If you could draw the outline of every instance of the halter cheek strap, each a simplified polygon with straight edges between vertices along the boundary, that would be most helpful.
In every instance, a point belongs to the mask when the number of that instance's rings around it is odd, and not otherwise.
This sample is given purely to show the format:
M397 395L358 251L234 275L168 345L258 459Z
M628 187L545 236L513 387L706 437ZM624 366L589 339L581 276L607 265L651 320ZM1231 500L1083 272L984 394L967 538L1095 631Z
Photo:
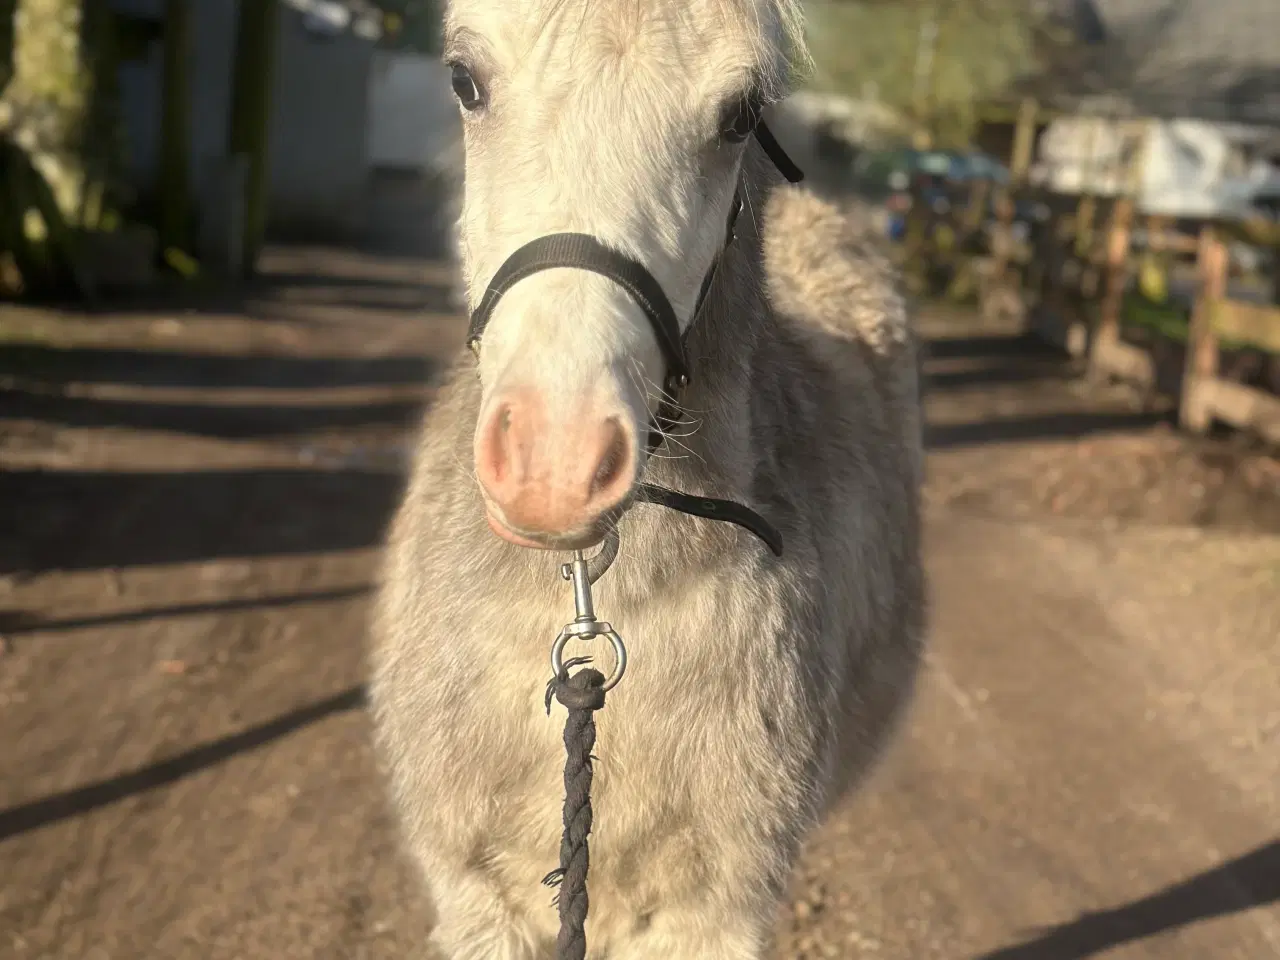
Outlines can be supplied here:
M680 421L682 414L675 397L691 380L684 340L701 315L724 254L735 240L735 225L744 203L740 185L731 201L723 247L704 276L692 318L683 335L676 313L660 284L642 264L586 233L560 233L538 237L514 251L497 270L470 320L467 344L477 356L481 339L499 301L515 284L539 272L560 268L585 270L610 279L626 291L649 321L665 363L664 395L649 432L648 446L651 453L663 442L664 434ZM782 539L777 529L748 507L728 501L692 496L642 482L637 499L696 516L730 522L750 530L763 540L776 556L782 554ZM784 152L762 120L758 120L752 133L785 179L795 184L803 178L802 172Z

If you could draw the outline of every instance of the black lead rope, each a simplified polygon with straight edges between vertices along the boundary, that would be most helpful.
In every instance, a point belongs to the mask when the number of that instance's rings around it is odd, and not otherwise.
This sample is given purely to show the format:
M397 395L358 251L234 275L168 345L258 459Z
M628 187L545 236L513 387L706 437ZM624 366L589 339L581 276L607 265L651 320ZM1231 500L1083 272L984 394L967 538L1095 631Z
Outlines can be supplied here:
M587 639L608 633L614 641L620 664L609 681L584 658L566 661L547 685L546 707L549 714L553 697L566 708L563 828L559 867L542 879L545 885L558 887L556 901L560 921L556 960L586 960L585 924L588 912L587 876L589 864L588 838L592 828L591 786L593 781L592 752L596 741L595 712L604 707L606 689L618 680L625 665L625 651L609 624L594 621L588 585L602 574L618 548L615 540L603 552L614 551L587 579L585 562L579 560L574 578L578 633L570 625L557 641L557 651L568 635ZM735 225L745 199L740 185L731 202L723 248L703 279L692 319L682 337L678 318L660 284L642 264L587 234L565 233L540 237L517 249L498 269L470 320L467 343L478 356L479 342L498 302L513 285L537 273L552 268L572 268L590 271L614 281L631 296L649 320L666 364L665 393L650 430L649 452L657 448L682 415L674 396L689 383L690 371L684 340L700 317L724 255L735 239ZM757 535L775 556L782 556L783 538L776 528L752 509L731 501L690 495L649 483L641 483L636 500L695 516L735 524ZM753 135L786 180L796 184L804 176L757 115Z
M586 951L585 923L589 906L586 880L589 866L588 837L592 827L593 813L590 796L593 778L592 753L596 738L594 712L605 707L604 675L589 667L570 675L569 669L587 663L589 658L576 658L565 663L565 669L548 683L545 702L548 714L553 696L568 710L563 737L565 748L563 826L559 867L543 878L543 885L558 887L556 901L560 922L557 944L557 960L584 960Z
M589 837L593 822L591 791L593 780L592 752L596 742L595 712L605 707L606 677L588 665L590 658L569 659L547 685L544 704L549 715L553 698L567 709L563 738L565 750L563 815L559 867L543 877L542 884L558 888L555 900L560 923L557 939L556 960L586 960L585 924L589 908L587 877L589 866ZM780 533L760 515L733 501L694 497L648 483L641 485L636 499L705 518L733 523L754 533L763 540L776 557L782 555L783 542ZM600 577L616 554L616 539L601 552L609 554L591 579ZM575 674L570 671L579 666L586 667Z

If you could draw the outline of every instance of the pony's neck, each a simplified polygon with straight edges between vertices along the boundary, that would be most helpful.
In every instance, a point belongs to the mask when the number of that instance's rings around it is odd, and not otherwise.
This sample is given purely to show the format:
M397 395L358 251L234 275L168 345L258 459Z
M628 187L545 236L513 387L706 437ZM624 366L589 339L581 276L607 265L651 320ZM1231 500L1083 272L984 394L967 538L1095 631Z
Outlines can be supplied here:
M753 147L743 164L744 206L736 225L736 238L725 252L704 309L686 340L692 380L681 400L687 416L651 460L645 479L678 489L720 496L742 496L750 479L755 456L750 444L751 427L749 401L752 362L761 340L771 334L774 321L765 290L763 262L763 212L770 190L780 179L760 150Z

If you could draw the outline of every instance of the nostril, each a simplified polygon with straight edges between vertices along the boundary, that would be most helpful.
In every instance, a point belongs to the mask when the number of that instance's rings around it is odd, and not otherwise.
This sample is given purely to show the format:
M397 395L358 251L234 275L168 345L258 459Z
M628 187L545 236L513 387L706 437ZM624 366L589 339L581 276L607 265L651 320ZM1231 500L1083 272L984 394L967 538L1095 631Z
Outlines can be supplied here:
M500 483L508 476L512 463L512 438L511 434L512 418L512 412L509 405L504 405L499 412L496 419L494 443L496 458L494 479Z
M590 492L592 498L616 485L622 478L628 463L628 444L626 434L618 418L612 418L606 422L605 429L609 438L602 458L593 477Z
M493 415L484 444L484 465L488 480L494 484L501 484L509 477L513 465L511 428L512 424L512 411L509 404L505 404Z

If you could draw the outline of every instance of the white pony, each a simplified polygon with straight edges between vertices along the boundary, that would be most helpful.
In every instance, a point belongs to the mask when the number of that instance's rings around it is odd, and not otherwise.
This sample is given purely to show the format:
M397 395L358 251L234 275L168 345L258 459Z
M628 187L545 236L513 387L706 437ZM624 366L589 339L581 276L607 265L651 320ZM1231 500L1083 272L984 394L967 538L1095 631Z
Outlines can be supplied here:
M543 711L549 646L573 613L572 595L557 572L566 550L592 545L616 526L623 552L595 589L596 608L626 639L631 666L600 712L591 845L589 957L613 960L758 960L767 954L772 924L802 840L833 802L869 768L903 711L920 658L925 615L918 504L923 460L915 340L887 264L841 211L780 179L751 133L760 105L781 98L804 55L799 0L453 0L446 17L446 52L465 127L466 171L460 237L470 307L488 319L475 357L462 351L424 426L414 471L393 529L373 642L371 692L378 738L409 848L421 866L438 915L432 945L450 960L540 960L551 956L558 918L541 878L558 863L564 710ZM567 264L526 275L478 312L499 268L524 244L565 230L587 235L649 275L679 326L689 385L671 375L674 355L651 311L617 278ZM786 541L779 559L746 530L636 502L641 482L739 502L767 517ZM647 441L663 401L677 401L686 416L654 450ZM730 246L724 229L737 197L743 205Z

